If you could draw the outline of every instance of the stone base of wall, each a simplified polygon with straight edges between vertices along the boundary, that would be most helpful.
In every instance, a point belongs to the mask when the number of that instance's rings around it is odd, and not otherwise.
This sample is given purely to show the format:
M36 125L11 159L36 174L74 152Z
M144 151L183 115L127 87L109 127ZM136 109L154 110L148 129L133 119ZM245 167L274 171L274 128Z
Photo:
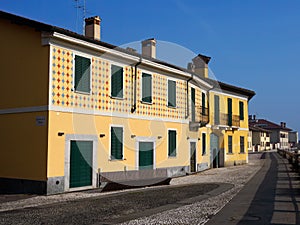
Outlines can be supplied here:
M197 164L197 172L200 172L206 170L210 168L208 165L208 163L199 163L201 164Z
M0 193L3 194L46 194L47 190L47 182L45 181L39 181L22 179L10 178L0 178Z
M235 166L245 164L247 163L246 160L235 160L233 161L229 161L225 162L225 167L228 166Z

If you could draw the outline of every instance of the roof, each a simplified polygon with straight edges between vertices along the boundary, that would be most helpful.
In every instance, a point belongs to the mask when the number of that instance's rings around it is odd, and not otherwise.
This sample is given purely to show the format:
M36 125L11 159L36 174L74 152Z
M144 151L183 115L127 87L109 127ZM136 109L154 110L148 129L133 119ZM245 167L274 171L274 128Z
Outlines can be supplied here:
M191 71L181 67L156 59L143 56L141 54L128 50L119 47L102 41L92 39L85 36L66 29L40 22L23 17L12 14L4 11L0 11L0 18L6 19L11 21L16 24L26 25L40 31L52 32L56 32L72 37L92 43L111 49L114 49L118 51L123 52L127 54L140 57L171 68L177 69L181 71L190 73L194 76L200 76L195 73L191 72ZM223 90L226 90L247 96L249 100L255 95L255 92L250 90L228 84L208 78L200 77L202 79L215 87L221 86L219 87ZM200 57L207 63L210 61L211 57L199 54L198 56Z
M292 131L292 129L285 127L283 127L277 124L267 120L263 119L258 119L254 120L250 120L249 123L249 127L253 126L262 128L268 130L279 130L288 131Z
M267 133L271 133L271 131L260 127L258 126L252 125L254 124L249 124L249 129L252 131L263 132Z

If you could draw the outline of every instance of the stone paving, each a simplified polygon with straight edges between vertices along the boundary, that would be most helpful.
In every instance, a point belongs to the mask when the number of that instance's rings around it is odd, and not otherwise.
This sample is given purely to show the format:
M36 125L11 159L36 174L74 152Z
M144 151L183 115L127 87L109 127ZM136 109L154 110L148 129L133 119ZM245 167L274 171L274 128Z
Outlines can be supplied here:
M260 169L264 161L259 159L262 154L251 154L249 164L245 165L222 168L208 170L203 172L188 176L176 178L171 181L171 186L179 186L183 184L220 183L224 183L231 184L232 188L216 196L212 195L190 204L186 205L186 202L183 206L179 205L174 209L168 210L150 215L149 213L141 214L139 219L134 219L122 224L203 224L207 221L214 215L240 191L248 180ZM78 192L49 196L36 196L25 199L15 200L16 201L2 202L0 205L0 212L13 212L19 209L19 211L31 207L35 207L39 208L43 206L60 204L65 202L67 204L74 201L78 202L108 196L118 194L132 193L133 192L146 190L160 187L146 187L148 188L143 188L102 193L92 192Z

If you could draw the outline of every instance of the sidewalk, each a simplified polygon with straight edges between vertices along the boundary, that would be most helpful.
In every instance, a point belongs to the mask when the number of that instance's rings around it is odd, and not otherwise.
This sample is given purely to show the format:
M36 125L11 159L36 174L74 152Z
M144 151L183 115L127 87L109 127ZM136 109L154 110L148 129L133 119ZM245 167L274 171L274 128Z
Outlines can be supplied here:
M266 152L265 154L266 160L263 166L259 171L245 186L223 209L209 220L205 225L217 225L221 224L232 225L250 225L282 224L300 224L300 215L299 211L300 203L300 193L299 189L300 185L300 178L299 174L293 171L287 160L282 158L275 152Z

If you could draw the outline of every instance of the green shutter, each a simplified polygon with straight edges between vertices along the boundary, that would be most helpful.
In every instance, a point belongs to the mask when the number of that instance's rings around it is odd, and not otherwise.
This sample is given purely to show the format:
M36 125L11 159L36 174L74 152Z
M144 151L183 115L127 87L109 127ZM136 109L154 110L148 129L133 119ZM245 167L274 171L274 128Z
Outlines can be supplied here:
M176 131L172 130L169 130L168 133L168 156L174 157L175 155L176 157Z
M92 185L92 172L93 146L93 142L91 141L71 141L70 158L70 188L80 187L84 186L88 186Z
M232 99L230 98L228 98L227 103L228 107L227 105L228 109L228 126L232 126Z
M195 109L195 89L193 88L191 88L191 110L192 108L191 113L192 121L195 122L195 112L196 114Z
M205 155L206 153L206 134L204 133L202 133L202 155Z
M112 97L123 98L123 68L115 65L111 65L111 95Z
M142 101L145 102L151 103L152 101L152 76L149 74L143 73L142 76Z
M232 136L228 136L228 153L232 153Z
M216 125L219 125L220 121L220 116L219 101L219 96L215 95L214 98L214 120Z
M239 108L240 120L244 120L244 102L241 102L240 100L239 104Z
M123 158L123 128L119 127L112 127L111 130L111 158L112 160L117 159L119 160Z
M202 115L203 115L207 114L205 113L206 101L206 97L205 93L202 93L202 113L201 111Z
M176 107L176 82L172 80L168 80L168 106L175 107Z
M240 136L240 152L243 153L244 153L244 136Z
M75 90L77 91L89 93L90 91L90 66L91 62L90 59L76 55L75 56Z

